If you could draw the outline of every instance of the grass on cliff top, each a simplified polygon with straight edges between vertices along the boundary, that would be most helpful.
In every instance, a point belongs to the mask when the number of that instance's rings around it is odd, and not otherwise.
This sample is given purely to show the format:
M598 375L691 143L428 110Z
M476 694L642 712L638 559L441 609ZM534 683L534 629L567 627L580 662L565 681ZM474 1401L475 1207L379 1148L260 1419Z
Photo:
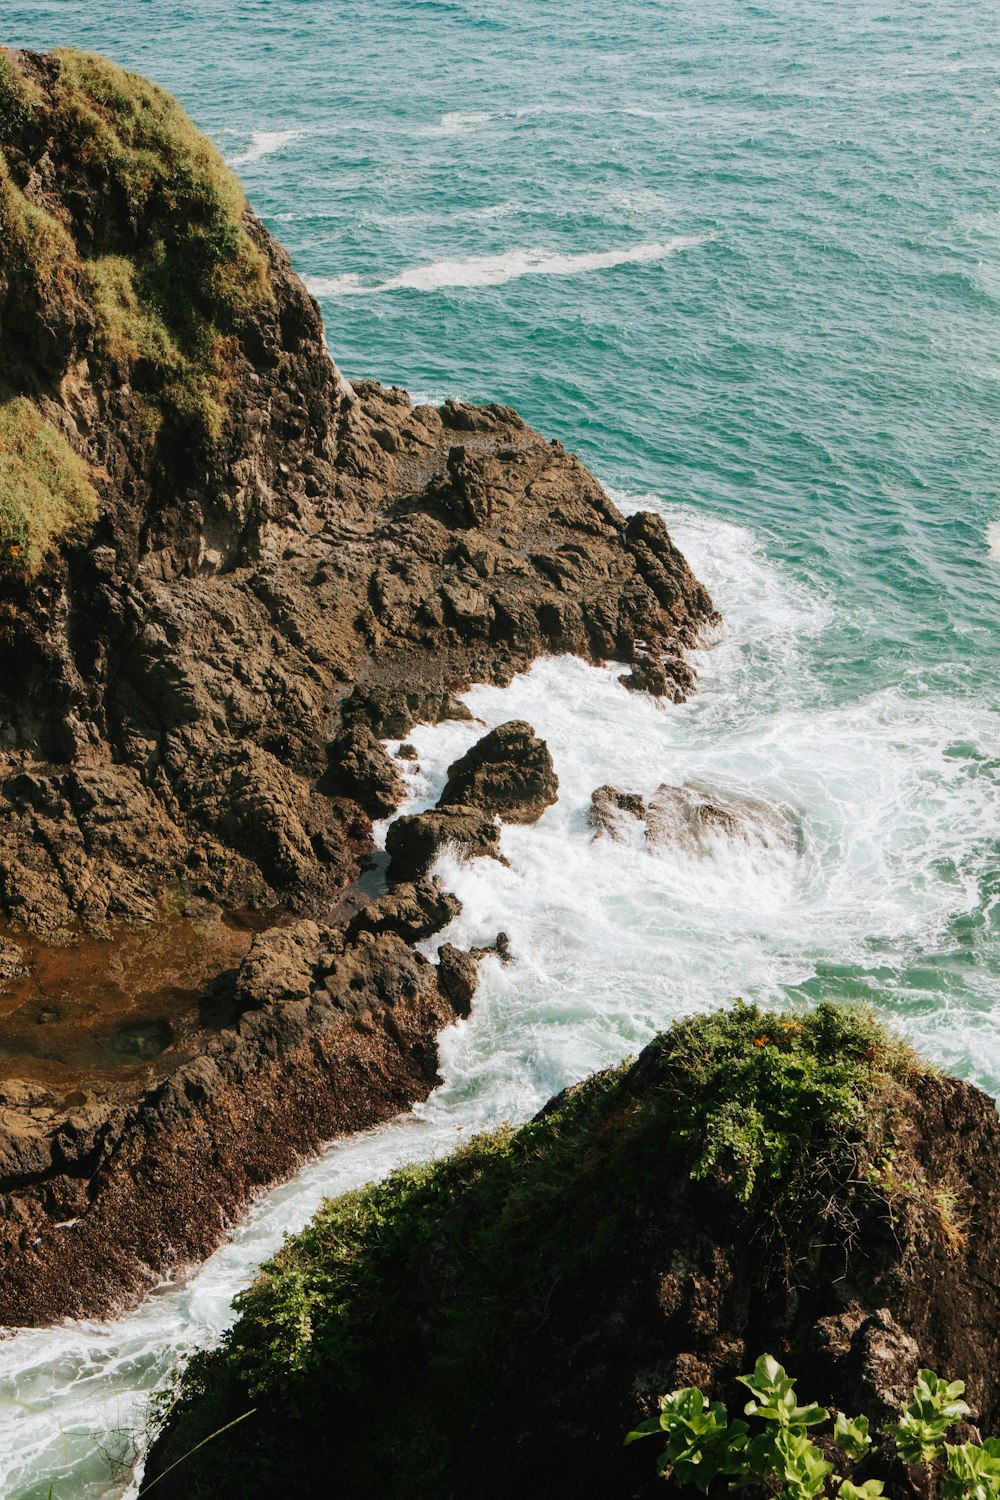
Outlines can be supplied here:
M98 515L98 500L86 462L29 399L19 397L0 405L0 572L16 572L30 575L36 572L52 543L72 528L92 523Z
M55 52L61 64L56 101L71 122L72 139L80 161L90 167L97 178L109 178L120 194L122 207L137 238L146 242L154 263L149 272L149 295L182 292L190 301L191 309L219 324L240 319L269 294L265 259L244 228L245 199L241 186L214 146L199 132L177 101L155 84L99 56L61 48ZM176 318L177 310L160 304L160 315Z
M536 1122L478 1137L446 1160L397 1171L385 1181L326 1204L306 1230L289 1241L238 1302L240 1318L220 1350L196 1360L188 1375L177 1441L183 1448L253 1406L258 1409L229 1450L223 1438L184 1465L186 1495L228 1494L239 1465L247 1497L294 1489L295 1465L317 1443L350 1481L348 1493L435 1497L447 1492L448 1457L488 1404L496 1367L544 1324L554 1286L586 1277L625 1251L636 1224L680 1178L711 1179L725 1196L759 1209L758 1217L781 1227L840 1172L849 1178L886 1148L893 1097L921 1065L865 1012L824 1005L799 1017L740 1006L678 1023L648 1047L636 1064L601 1073L563 1095Z
M272 298L265 257L249 236L243 221L246 204L241 186L214 146L200 133L175 99L156 85L98 56L65 49L57 51L61 66L56 100L69 120L75 152L97 181L110 180L116 209L129 231L123 253L92 259L87 268L98 321L98 340L112 357L143 364L144 385L151 382L163 409L178 425L217 439L221 429L235 334L259 306Z
M27 75L14 54L0 47L0 143L15 138L24 128L30 118L32 112L42 101L41 89Z
M94 314L96 349L122 366L122 373L176 435L215 440L221 433L239 336L262 306L274 302L266 258L247 230L243 189L214 146L196 128L176 100L159 87L101 57L63 48L55 53L61 66L55 86L39 86L15 53L0 48L0 283L12 283L13 293L61 313L84 300ZM20 187L33 156L31 121L39 108L49 109L56 177L51 198L41 204ZM60 202L64 182L91 196L93 208L85 224L74 224L68 195Z
M0 294L6 280L12 276L30 288L35 295L46 301L57 298L64 306L78 300L76 274L81 266L74 239L63 223L43 208L31 202L12 179L4 153L0 149Z

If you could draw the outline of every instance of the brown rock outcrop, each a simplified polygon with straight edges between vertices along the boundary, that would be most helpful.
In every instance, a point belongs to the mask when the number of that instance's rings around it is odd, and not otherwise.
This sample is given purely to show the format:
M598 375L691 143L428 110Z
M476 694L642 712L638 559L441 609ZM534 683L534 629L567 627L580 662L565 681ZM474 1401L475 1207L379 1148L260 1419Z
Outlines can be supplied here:
M557 800L558 781L547 745L536 736L531 725L523 721L510 721L489 732L448 768L448 779L440 800L442 804L462 804L479 808L510 823L530 823L536 821L545 809Z
M492 816L475 807L441 804L424 812L400 817L390 825L385 848L390 856L389 877L393 882L418 880L427 873L441 849L454 845L466 858L483 857L500 858L500 828Z

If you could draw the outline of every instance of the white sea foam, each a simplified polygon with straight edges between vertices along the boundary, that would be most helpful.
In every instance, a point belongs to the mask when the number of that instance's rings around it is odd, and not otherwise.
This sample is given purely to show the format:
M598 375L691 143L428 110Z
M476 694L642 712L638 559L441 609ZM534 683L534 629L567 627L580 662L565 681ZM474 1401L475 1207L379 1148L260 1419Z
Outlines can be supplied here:
M428 942L483 943L506 929L517 962L507 967L487 958L472 1015L445 1033L441 1045L443 1085L408 1117L337 1146L262 1201L226 1246L183 1284L162 1288L127 1319L19 1333L0 1343L0 1396L27 1406L0 1408L0 1492L9 1500L44 1500L50 1480L79 1500L108 1500L122 1493L92 1436L115 1427L141 1427L146 1395L185 1351L215 1339L230 1319L229 1301L285 1231L302 1225L323 1197L379 1176L400 1162L444 1151L466 1132L500 1118L522 1119L558 1088L637 1049L669 1020L735 996L774 1000L834 965L847 966L860 994L869 980L900 1002L897 1018L930 1055L996 1087L1000 1076L1000 1030L985 996L907 1006L907 968L941 945L955 916L976 912L1000 817L1000 785L991 756L1000 736L1000 714L943 697L909 698L894 690L838 702L825 689L816 649L840 607L776 569L746 529L671 511L672 533L724 612L726 625L697 655L700 689L686 706L666 706L623 689L617 667L595 668L567 659L542 660L505 690L477 686L466 699L479 721L417 727L411 736L420 760L404 763L411 811L437 799L450 762L491 724L527 718L550 744L560 781L559 800L535 826L503 828L507 865L442 856L438 870L464 906L451 928ZM591 791L606 781L648 793L662 782L720 789L792 810L799 841L717 839L708 848L631 846L593 837L585 819ZM635 508L641 497L617 496L624 508Z
M989 556L993 559L1000 560L1000 519L988 524L985 533Z
M380 294L400 290L435 291L444 287L474 287L499 285L530 275L570 276L614 268L625 264L662 262L674 254L701 243L700 236L677 236L665 241L640 244L615 250L569 254L533 249L513 249L496 255L473 257L463 260L444 260L410 268L382 283L366 286L358 275L346 274L325 278L314 278L306 283L316 297Z
M435 133L447 135L459 134L489 122L492 117L488 112L450 112L442 115L438 124L434 129Z
M279 131L256 131L252 133L250 145L240 153L229 158L230 166L239 167L250 165L278 152L284 147L302 138L305 134L304 130L294 129L288 129Z

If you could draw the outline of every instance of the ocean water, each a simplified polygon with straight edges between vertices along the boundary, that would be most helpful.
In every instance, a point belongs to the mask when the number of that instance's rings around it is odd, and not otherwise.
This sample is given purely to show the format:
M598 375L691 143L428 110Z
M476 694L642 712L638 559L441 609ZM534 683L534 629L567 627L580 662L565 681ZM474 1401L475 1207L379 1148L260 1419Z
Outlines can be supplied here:
M224 152L322 304L331 349L346 373L403 385L417 397L501 400L579 453L624 505L658 507L724 613L725 627L699 651L700 692L681 708L626 694L615 670L547 660L503 692L477 687L467 699L484 724L525 716L551 743L561 798L536 826L503 831L510 866L442 864L465 906L448 937L465 944L508 931L517 964L486 963L474 1014L442 1039L442 1088L410 1117L338 1147L261 1203L218 1255L120 1321L17 1333L0 1343L0 1490L9 1499L105 1500L122 1495L145 1400L183 1351L217 1336L255 1264L330 1193L450 1144L481 1123L527 1115L557 1087L631 1051L674 1016L739 995L800 1005L824 997L868 1000L933 1058L1000 1095L1000 636L1000 12L946 0L785 0L781 5L725 0L354 0L186 0L5 0L2 39L13 45L90 47L149 74L176 93ZM593 840L585 818L591 790L607 780L648 794L664 781L766 800L795 828L788 844L718 838L695 851ZM417 730L410 806L434 801L450 762L482 729L455 724Z

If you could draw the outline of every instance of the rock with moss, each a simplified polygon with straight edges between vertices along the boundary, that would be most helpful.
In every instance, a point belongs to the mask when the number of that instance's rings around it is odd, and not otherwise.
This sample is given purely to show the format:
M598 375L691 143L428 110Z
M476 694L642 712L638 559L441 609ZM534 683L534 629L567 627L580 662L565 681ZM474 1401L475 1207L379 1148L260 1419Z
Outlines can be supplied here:
M999 1415L1000 1120L990 1099L963 1083L931 1073L865 1012L829 1006L781 1014L742 1006L679 1023L650 1044L637 1060L564 1091L528 1126L480 1137L443 1162L400 1170L382 1183L327 1204L310 1227L288 1243L239 1302L239 1320L219 1350L195 1360L146 1474L153 1479L210 1433L253 1409L244 1422L201 1448L159 1484L167 1496L435 1497L592 1495L614 1500L663 1493L647 1453L621 1447L623 1434L655 1410L661 1393L688 1384L738 1405L738 1377L762 1349L776 1347L818 1400L886 1420L907 1400L919 1362L967 1380L970 1403L993 1431ZM903 1474L892 1493L915 1493Z

